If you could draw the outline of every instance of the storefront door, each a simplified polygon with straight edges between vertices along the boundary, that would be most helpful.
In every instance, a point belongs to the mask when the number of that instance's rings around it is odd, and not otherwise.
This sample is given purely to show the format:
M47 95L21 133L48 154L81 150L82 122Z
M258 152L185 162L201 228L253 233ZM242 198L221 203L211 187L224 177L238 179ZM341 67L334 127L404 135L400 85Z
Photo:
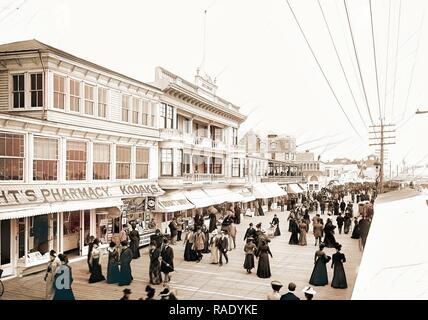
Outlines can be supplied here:
M82 213L79 209L79 211L73 211L63 212L63 252L67 254L71 257L79 256L82 254L82 250L81 246L82 242L82 232L81 232L83 221L82 217Z
M1 220L0 223L0 266L3 270L3 276L11 275L13 271L12 266L12 233L11 220Z

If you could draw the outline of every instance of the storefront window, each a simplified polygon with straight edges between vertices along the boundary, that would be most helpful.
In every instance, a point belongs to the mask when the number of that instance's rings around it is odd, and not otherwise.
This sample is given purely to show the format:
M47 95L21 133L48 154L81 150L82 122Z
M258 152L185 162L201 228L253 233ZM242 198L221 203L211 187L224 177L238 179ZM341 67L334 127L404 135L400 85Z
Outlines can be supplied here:
M9 220L3 220L1 221L0 222L0 265L10 264L11 260L11 244L10 240L11 236L11 221Z
M49 138L39 137L34 137L34 149L33 172L33 180L57 180L58 158L58 140Z
M0 180L23 180L24 149L24 135L20 134L12 134L8 133L0 132Z
M38 252L42 255L44 255L51 250L57 250L58 233L57 226L57 213L53 213L51 214L42 215L31 217L29 219L29 227L28 250L29 254Z
M101 241L101 243L108 243L111 238L112 234L112 219L109 219L108 214L109 213L106 209L102 208L104 209L96 209L96 233L95 237ZM110 224L110 234L108 233L109 227Z
M118 145L116 148L116 178L119 179L130 179L131 156L131 147L129 146L122 146Z
M93 144L93 180L108 180L110 177L110 144Z
M86 178L87 153L86 148L86 142L76 141L67 141L67 148L66 155L67 159L66 164L66 180L85 180Z

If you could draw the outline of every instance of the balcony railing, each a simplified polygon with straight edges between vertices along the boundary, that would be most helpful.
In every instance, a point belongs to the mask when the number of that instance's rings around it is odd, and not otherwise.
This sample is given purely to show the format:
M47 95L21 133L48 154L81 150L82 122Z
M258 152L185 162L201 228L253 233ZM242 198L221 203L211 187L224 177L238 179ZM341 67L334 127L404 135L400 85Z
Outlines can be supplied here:
M184 174L183 177L184 182L198 182L202 183L221 182L225 182L225 176L221 174L213 174L199 173L196 173L192 174Z
M221 150L226 150L226 146L225 142L217 140L212 140L211 138L203 136L196 136L195 134L183 132L181 130L175 129L166 128L162 128L160 131L160 137L164 139L171 139L182 140L186 144L195 145L200 147L220 149ZM245 146L230 146L231 150L245 150Z
M269 182L288 183L306 183L306 178L303 176L262 176L261 178L261 182Z

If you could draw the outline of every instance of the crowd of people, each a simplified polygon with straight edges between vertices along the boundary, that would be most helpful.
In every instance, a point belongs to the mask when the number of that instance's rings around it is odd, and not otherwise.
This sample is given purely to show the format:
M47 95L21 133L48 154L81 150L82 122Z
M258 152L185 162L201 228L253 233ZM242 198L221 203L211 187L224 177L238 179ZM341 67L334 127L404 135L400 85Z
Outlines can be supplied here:
M333 276L331 283L332 288L348 288L344 266L346 259L342 251L342 246L336 241L335 230L340 234L351 234L351 238L359 239L362 250L365 245L373 213L373 204L376 194L369 189L359 190L339 189L323 189L319 192L308 192L296 198L279 199L278 204L282 211L287 205L288 217L289 245L307 246L310 241L308 235L311 229L314 239L314 245L319 247L314 256L314 267L308 283L313 286L324 286L328 284L327 264L331 261ZM206 225L202 212L198 211L191 221L185 223L181 216L174 217L168 226L170 231L168 236L161 233L159 229L152 235L149 250L149 285L164 285L164 292L160 294L162 299L177 299L169 288L174 265L174 245L181 242L184 246L183 261L200 263L205 255L209 255L209 263L217 265L221 267L229 262L228 252L236 248L237 230L235 226L241 222L241 209L239 205L229 204L220 208L212 206L207 211L209 221ZM108 255L107 272L104 277L100 261L101 257L100 240L90 237L87 262L90 275L87 282L94 283L104 281L121 286L129 286L133 280L131 264L133 260L140 258L140 235L134 223L129 229L125 224L116 239L111 241L107 250ZM271 239L284 236L280 230L280 219L275 213L269 227L265 230L260 222L255 226L250 222L244 234L244 254L243 269L249 274L257 267L256 275L262 279L271 278L270 259L274 258L269 246ZM51 258L45 275L46 287L46 299L73 299L71 268L68 264L68 257L63 254L58 255L51 250ZM65 272L68 276L67 285L57 286L59 280ZM359 208L359 214L354 216L354 204L362 201L368 202ZM153 287L147 286L147 299L154 299ZM337 251L330 257L324 252L324 248L333 248ZM131 291L125 288L123 300L128 299ZM256 209L260 215L264 215L261 202ZM289 287L290 293L293 287L292 282ZM307 295L313 289L309 287ZM345 196L349 201L345 203ZM156 226L152 220L152 227Z

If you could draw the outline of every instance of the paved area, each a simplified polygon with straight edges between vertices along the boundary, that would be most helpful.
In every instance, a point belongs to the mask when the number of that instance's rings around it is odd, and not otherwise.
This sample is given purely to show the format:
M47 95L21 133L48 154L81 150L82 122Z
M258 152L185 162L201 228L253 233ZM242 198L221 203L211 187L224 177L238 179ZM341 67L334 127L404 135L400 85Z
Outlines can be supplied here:
M281 212L275 210L263 216L252 217L245 217L237 227L237 248L229 252L229 263L221 267L209 263L210 257L207 253L200 263L183 261L184 244L180 242L173 246L175 257L176 272L172 274L171 287L177 290L178 299L217 300L246 300L250 299L261 300L266 299L267 293L271 291L270 282L274 280L278 280L285 284L282 291L286 292L287 285L291 280L297 284L297 295L303 299L302 287L307 286L312 271L315 249L312 231L307 234L308 246L292 246L288 244L290 235L287 222L288 212ZM281 235L272 239L270 246L273 256L270 261L272 275L270 279L259 279L254 268L252 274L247 274L243 268L244 256L243 248L244 244L243 237L248 224L262 222L264 228L268 227L275 213L279 214ZM317 292L315 299L327 299L331 300L350 299L355 282L362 254L359 248L358 241L350 238L350 234L346 235L340 235L336 233L336 240L343 245L342 251L346 256L347 260L345 267L348 284L348 289L335 289L328 285L324 287L314 287ZM93 284L88 284L89 274L85 260L69 263L73 270L74 282L72 288L77 299L94 299L117 300L122 296L123 287L108 284L104 282ZM15 278L5 281L5 293L0 299L44 299L44 286L43 273L39 273L20 278ZM148 270L149 263L148 254L148 247L141 248L142 258L133 261L132 266L134 281L129 287L133 293L130 298L135 299L145 296L145 286L149 283ZM104 275L106 272L107 256L103 256L102 262ZM333 272L329 263L328 268L329 281L331 281ZM326 254L331 255L336 251L331 248L325 248ZM154 286L158 294L163 287ZM324 222L328 216L323 216Z

